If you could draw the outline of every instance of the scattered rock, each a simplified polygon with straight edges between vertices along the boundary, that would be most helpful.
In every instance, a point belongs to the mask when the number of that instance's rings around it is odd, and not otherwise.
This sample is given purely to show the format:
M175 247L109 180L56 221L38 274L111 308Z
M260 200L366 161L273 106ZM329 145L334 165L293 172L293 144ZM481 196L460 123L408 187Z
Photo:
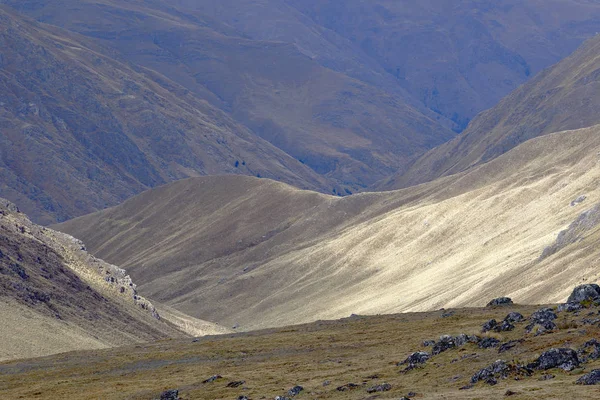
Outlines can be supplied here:
M513 348L517 345L525 341L522 339L518 339L520 340L512 340L508 342L504 343L499 346L498 352L501 353L505 352Z
M572 207L581 203L586 200L587 197L584 195L580 195L569 204L572 206Z
M302 386L296 385L288 391L288 395L293 396L291 397L298 395L300 392L304 390L304 389Z
M360 388L360 385L353 383L348 383L348 384L340 386L336 388L337 391L341 391L354 390Z
M405 360L397 364L398 366L403 365L415 365L422 364L429 360L430 356L427 352L415 352L411 354L405 359Z
M179 400L179 391L176 389L171 389L163 392L160 397L160 400Z
M503 306L512 305L513 303L512 299L507 297L502 297L491 300L486 306L486 307Z
M323 386L325 387L330 385L331 383L331 381L327 380L323 382L322 386Z
M433 340L426 340L423 342L423 346L426 347L432 346L435 345L435 341Z
M517 394L517 392L515 392L509 389L505 392L504 396L509 397L507 396L512 396Z
M476 343L478 342L480 338L474 335L471 335L461 334L453 338L454 340L455 346L458 347L462 346L468 343Z
M586 301L591 301L600 300L600 286L596 284L585 284L576 287L568 298L567 303L578 303Z
M578 311L584 308L581 304L582 303L571 303L567 303L561 304L557 307L557 311L560 312L566 311L567 312L573 312Z
M493 331L498 332L505 332L513 330L516 327L512 323L506 320L503 320L502 323L496 325L493 329Z
M537 327L536 331L536 335L537 335L558 329L556 325L553 321L558 318L552 309L548 308L543 308L533 313L529 319L530 323L525 327L526 332L531 333Z
M388 391L392 389L392 387L391 385L387 383L383 383L383 384L378 385L368 388L367 391L368 393L383 392Z
M432 354L433 355L437 355L447 350L455 347L456 346L454 340L454 338L448 335L440 336L440 340L433 345Z
M440 316L443 318L447 318L452 316L456 313L453 311L449 311L444 313Z
M273 399L276 400L291 400L290 398L283 396L277 396Z
M485 349L496 347L498 347L501 341L497 339L492 337L487 337L482 339L478 342L478 347Z
M525 320L524 316L518 312L511 312L505 317L504 321L507 321L513 323L521 322Z
M482 332L484 333L490 331L495 328L498 324L496 320L495 319L491 319L483 324L482 328Z
M566 371L570 371L578 367L580 363L576 352L569 348L554 348L545 352L534 362L528 365L527 367L542 370L546 370L554 368L560 368Z
M214 375L209 378L203 381L202 383L210 383L222 378L222 376L218 375Z
M245 384L245 381L241 380L243 381L234 381L230 382L225 386L231 388L236 388Z
M237 400L251 400L250 398L244 395L239 395L241 396L238 396Z
M496 362L474 374L471 380L471 384L475 384L481 380L490 385L494 385L498 383L498 379L504 379L511 375L522 375L529 376L533 373L530 368L519 365L509 364L503 360L497 360Z
M487 367L482 369L472 376L471 383L474 384L480 381L483 381L491 385L497 384L497 378L506 378L510 372L510 368L506 361L500 360L494 361L494 363Z
M460 387L459 390L466 390L471 389L475 386L472 384L467 384L467 385Z
M600 369L597 369L593 370L589 373L579 378L576 382L577 384L586 385L593 385L600 384Z
M577 352L580 362L586 362L589 360L595 360L600 359L600 343L596 339L592 339L587 342L579 348ZM587 350L592 349L591 353Z

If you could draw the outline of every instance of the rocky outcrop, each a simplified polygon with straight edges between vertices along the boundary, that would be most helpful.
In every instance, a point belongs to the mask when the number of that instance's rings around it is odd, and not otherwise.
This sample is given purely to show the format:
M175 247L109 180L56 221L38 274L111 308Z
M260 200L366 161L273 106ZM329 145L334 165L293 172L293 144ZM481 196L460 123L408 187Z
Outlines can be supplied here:
M559 368L569 372L579 366L580 362L576 353L573 349L567 348L554 348L545 352L535 361L527 366L532 369L545 370L555 368Z
M525 327L526 332L530 333L533 332L537 335L541 334L557 329L556 325L553 321L557 319L557 316L552 309L548 308L543 308L533 313L529 319L530 323Z
M594 370L593 370L589 373L584 375L578 379L577 379L576 383L582 385L593 385L600 384L600 369L596 369Z
M567 304L572 303L580 303L586 301L593 301L600 300L600 286L596 284L585 284L576 287L571 294L567 300Z
M586 211L579 215L567 228L559 233L554 243L544 249L538 260L542 260L556 253L565 247L582 239L586 234L600 223L600 204L596 204L593 208Z
M512 305L513 303L512 299L508 297L502 297L491 300L486 306L486 307L505 306Z

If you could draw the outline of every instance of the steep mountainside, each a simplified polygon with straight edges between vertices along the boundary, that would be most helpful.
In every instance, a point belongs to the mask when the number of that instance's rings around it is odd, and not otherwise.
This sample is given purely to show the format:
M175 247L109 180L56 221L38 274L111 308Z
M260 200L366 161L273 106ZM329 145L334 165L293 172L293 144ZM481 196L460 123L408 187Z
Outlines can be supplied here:
M341 1L331 0L284 0L320 26L348 40L365 55L374 60L408 92L427 107L453 120L462 128L478 113L495 105L500 99L541 70L557 62L572 52L585 40L600 31L600 5L597 1L561 0L510 0L506 1L480 0L457 1L449 0L414 1L408 0ZM242 17L235 26L244 24Z
M391 189L404 187L432 180L438 177L463 171L471 166L486 162L506 152L521 143L534 137L564 130L587 127L600 123L600 35L588 40L573 54L556 65L544 71L528 83L517 89L493 108L480 114L469 126L466 131L451 141L432 150L420 158L406 171L376 185L377 189Z
M0 198L0 306L2 343L0 347L0 360L38 356L78 349L101 348L123 345L169 337L185 337L183 333L162 320L152 304L137 294L136 287L123 270L95 258L86 253L81 242L65 234L35 225L12 204Z
M401 96L324 67L290 43L268 40L253 40L210 18L193 12L181 12L162 1L69 0L53 1L28 0L19 2L3 1L40 21L53 24L82 34L112 49L123 59L151 69L184 86L193 96L205 100L218 107L254 133L338 184L336 189L332 183L326 192L352 192L388 175L404 165L410 158L450 139L454 134L407 103Z
M107 51L92 44L86 39L50 26L30 22L5 9L0 8L0 190L0 194L16 202L36 221L46 223L55 222L113 205L148 188L177 179L207 174L232 173L269 177L301 187L330 192L333 185L310 169L232 120L224 113L191 95L188 91L154 72L122 63L106 55Z
M573 229L574 234L562 234L560 244L556 252L541 259L542 252L557 240L557 234L587 209L600 200L598 154L600 150L600 126L572 132L562 132L530 140L489 163L419 186L394 192L368 193L340 198L295 189L280 183L241 177L213 177L188 179L148 191L114 208L66 222L57 228L84 238L96 254L127 268L149 296L192 315L248 329L346 316L355 313L375 313L437 309L441 307L482 305L490 298L508 294L519 302L563 302L571 288L587 279L598 279L595 257L598 234L593 223L589 230ZM583 202L570 203L581 195L587 196Z

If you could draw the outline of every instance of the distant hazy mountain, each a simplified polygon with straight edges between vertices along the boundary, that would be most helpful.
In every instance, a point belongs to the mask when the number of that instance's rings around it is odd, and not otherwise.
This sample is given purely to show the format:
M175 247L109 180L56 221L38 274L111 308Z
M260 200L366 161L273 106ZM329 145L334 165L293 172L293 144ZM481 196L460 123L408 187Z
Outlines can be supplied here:
M269 177L302 187L329 192L334 185L307 167L238 124L221 111L190 94L186 89L149 70L118 61L106 55L107 50L92 44L84 38L50 26L37 24L23 19L13 13L0 9L0 194L17 202L34 220L47 223L83 214L115 204L145 189L176 179L207 174L234 173Z
M3 4L40 22L56 25L71 32L26 20L6 8L2 13L0 72L2 137L0 143L0 195L20 203L35 221L51 223L113 205L143 190L181 178L210 174L238 174L267 177L308 189L343 195L364 189L399 171L406 171L417 156L449 140L476 113L496 103L504 95L542 69L568 55L580 43L600 30L600 5L590 1L469 1L393 2L387 1L203 0L0 0ZM421 182L449 170L443 161L420 168L401 182ZM467 148L450 155L469 165L470 143ZM474 123L470 129L485 133Z
M536 0L469 0L465 1L443 0L422 1L402 0L345 1L327 0L282 0L307 16L316 24L346 39L388 73L396 78L399 85L427 107L456 122L459 128L464 128L466 122L480 112L493 106L512 90L543 69L555 63L572 52L586 39L600 32L600 5L597 1L559 0L540 1ZM244 18L238 14L236 26L243 25ZM229 7L231 14L240 7ZM262 18L261 14L255 14L255 20ZM245 1L256 4L265 2Z
M225 324L239 324L241 330L343 317L351 314L382 313L439 309L445 307L485 305L491 298L507 295L520 303L544 304L564 300L578 283L598 280L596 264L600 228L597 204L600 200L598 156L600 149L600 126L557 133L529 140L488 163L474 167L465 172L399 191L359 194L341 198L296 189L282 183L241 176L191 178L147 191L116 207L59 224L57 228L83 238L95 254L128 269L144 293L183 312ZM568 234L557 234L574 222Z
M82 34L114 50L117 57L153 70L188 89L190 94L217 107L258 136L284 151L333 183L326 191L346 194L367 186L392 173L414 156L450 139L454 134L429 115L425 115L399 95L325 67L302 51L293 43L269 40L256 40L214 19L192 11L183 12L161 1L106 1L84 0L7 2L20 11L38 19Z
M559 131L587 127L600 123L600 36L596 36L586 42L573 54L556 65L545 70L529 82L513 92L493 108L481 114L471 123L466 131L451 141L432 150L420 158L407 170L377 185L378 189L391 189L413 185L462 171L472 166L489 161L531 138Z

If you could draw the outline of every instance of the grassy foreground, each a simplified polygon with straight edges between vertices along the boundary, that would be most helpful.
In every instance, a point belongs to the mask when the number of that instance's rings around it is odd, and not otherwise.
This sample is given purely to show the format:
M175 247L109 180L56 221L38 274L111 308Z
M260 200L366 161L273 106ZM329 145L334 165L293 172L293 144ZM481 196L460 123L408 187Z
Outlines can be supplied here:
M474 373L499 359L524 363L532 361L544 351L552 347L570 347L575 349L588 340L600 337L599 323L589 325L592 313L598 316L598 308L585 309L576 314L561 312L555 322L559 328L552 333L535 336L524 332L525 322L517 323L514 331L489 334L503 342L516 339L525 341L500 355L497 348L482 349L473 343L449 350L431 358L424 366L403 374L402 367L395 365L414 351L430 351L432 347L423 347L422 341L429 339L437 340L443 334L457 335L462 333L483 335L480 326L491 317L501 321L509 311L518 311L527 318L540 307L515 305L490 309L457 309L452 316L441 317L450 310L432 312L374 316L355 316L337 321L320 321L310 324L261 331L183 340L172 340L115 349L73 352L42 358L16 361L0 364L0 393L2 398L46 399L157 399L165 389L179 389L182 399L236 399L243 394L252 399L272 399L298 384L305 388L295 399L356 399L399 398L413 391L415 399L479 399L504 398L508 390L517 393L509 397L517 399L563 398L596 399L600 390L597 386L575 385L577 378L595 368L600 368L600 360L591 361L570 372L557 369L536 372L531 376L520 379L508 378L493 386L480 382L469 390L458 390L467 384ZM386 382L393 386L388 392L368 393L367 388ZM352 390L341 391L336 388L353 382L359 386ZM213 375L223 376L212 382L202 383ZM539 380L545 374L555 375L551 380ZM245 381L236 387L228 387L228 383Z

